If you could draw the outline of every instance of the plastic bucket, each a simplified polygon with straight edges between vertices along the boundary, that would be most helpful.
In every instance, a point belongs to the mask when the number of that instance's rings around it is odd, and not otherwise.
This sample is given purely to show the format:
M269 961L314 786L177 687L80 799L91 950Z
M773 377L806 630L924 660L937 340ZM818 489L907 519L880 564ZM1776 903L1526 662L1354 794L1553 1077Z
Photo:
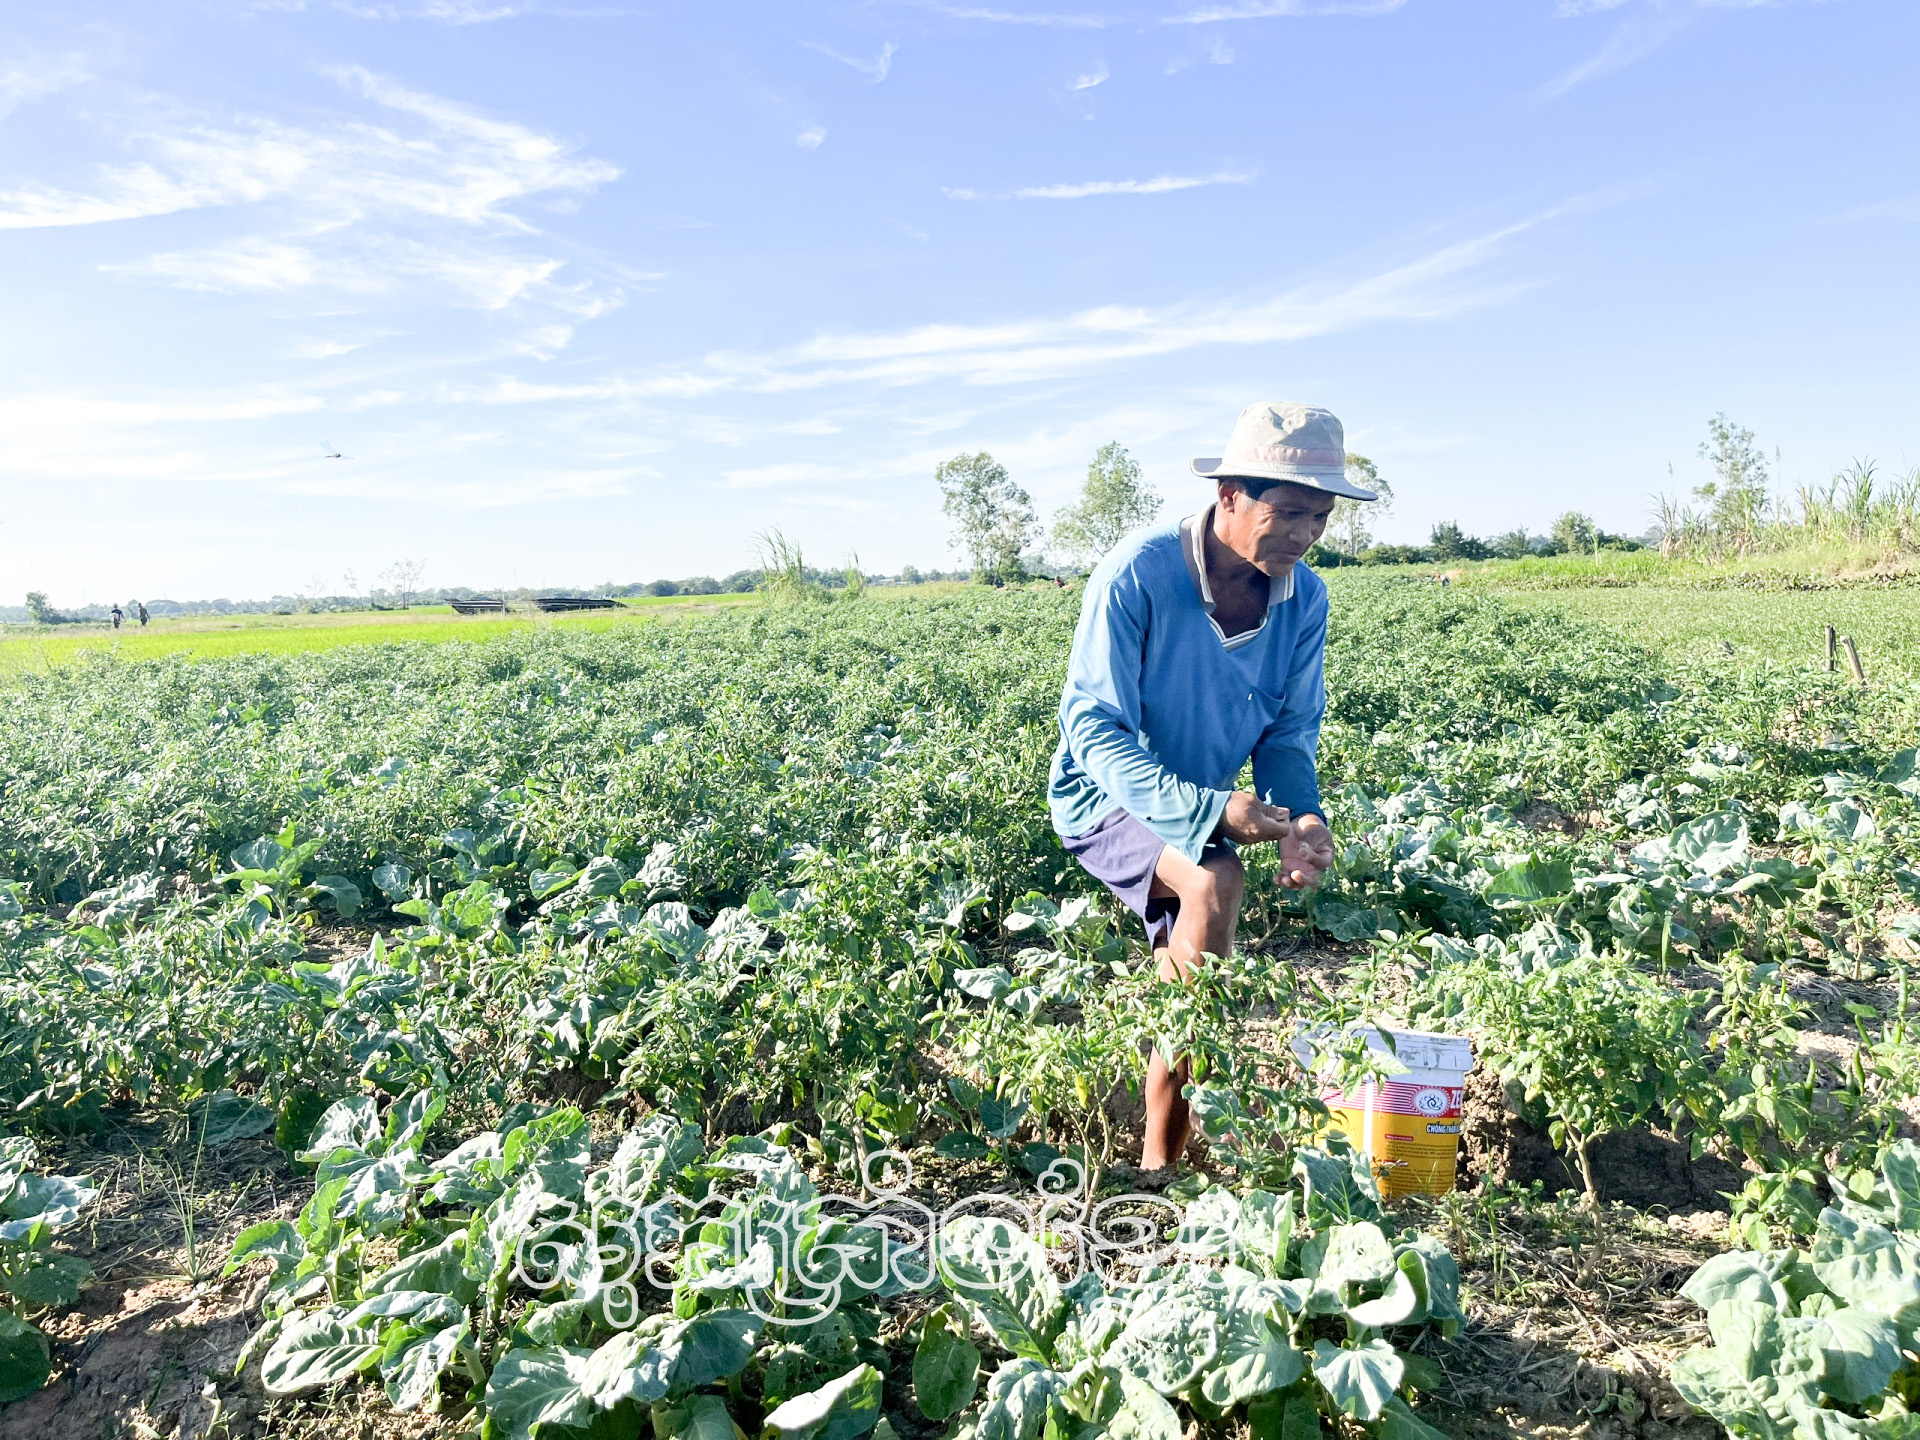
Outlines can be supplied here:
M1352 1092L1326 1086L1320 1096L1333 1113L1333 1122L1371 1162L1383 1194L1390 1198L1413 1193L1442 1194L1455 1188L1464 1081L1473 1064L1472 1044L1468 1037L1379 1026L1355 1026L1350 1033L1364 1035L1369 1048L1397 1062L1403 1071L1383 1080L1365 1082Z

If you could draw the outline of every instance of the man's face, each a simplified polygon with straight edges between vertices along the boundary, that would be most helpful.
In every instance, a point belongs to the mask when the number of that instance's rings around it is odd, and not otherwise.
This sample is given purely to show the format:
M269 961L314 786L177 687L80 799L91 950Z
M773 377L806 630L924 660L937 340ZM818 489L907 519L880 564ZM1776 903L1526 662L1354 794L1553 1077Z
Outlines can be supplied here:
M1320 539L1335 504L1335 498L1317 489L1283 482L1268 487L1257 500L1233 483L1222 481L1219 487L1219 508L1226 543L1233 551L1270 576L1285 574Z

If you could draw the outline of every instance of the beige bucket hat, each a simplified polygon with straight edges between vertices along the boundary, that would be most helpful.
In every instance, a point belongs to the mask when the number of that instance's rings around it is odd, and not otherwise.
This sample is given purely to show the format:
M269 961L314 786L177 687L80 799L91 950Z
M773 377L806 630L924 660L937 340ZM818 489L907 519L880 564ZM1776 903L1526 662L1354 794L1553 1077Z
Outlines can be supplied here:
M1343 429L1339 420L1327 409L1287 402L1254 403L1240 412L1222 457L1195 458L1190 465L1194 474L1206 479L1233 478L1294 483L1351 499L1373 501L1379 496L1347 481Z

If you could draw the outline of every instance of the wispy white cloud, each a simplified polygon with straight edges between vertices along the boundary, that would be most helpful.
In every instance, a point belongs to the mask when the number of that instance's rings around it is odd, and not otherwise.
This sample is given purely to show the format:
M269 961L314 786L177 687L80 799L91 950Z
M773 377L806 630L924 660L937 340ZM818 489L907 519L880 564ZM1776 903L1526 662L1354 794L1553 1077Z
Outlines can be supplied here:
M1222 184L1246 184L1257 178L1251 173L1225 171L1205 176L1166 175L1144 180L1095 181L1024 187L997 195L963 188L946 188L943 192L950 200L981 201L1000 199L1075 199L1106 195L1152 195Z
M460 25L481 24L517 16L532 10L530 4L516 4L486 3L482 0L428 0L421 13L424 18Z
M19 105L54 94L93 79L92 75L76 59L55 60L36 56L32 61L16 60L0 64L0 118Z
M1920 220L1920 196L1911 196L1853 207L1826 218L1823 223L1835 225L1865 222L1876 220Z
M1110 78L1111 73L1105 62L1099 62L1093 70L1082 74L1069 84L1068 89L1075 92L1087 90L1096 87Z
M1162 73L1169 75L1180 73L1195 64L1203 62L1215 65L1228 65L1234 63L1235 53L1232 47L1221 40L1215 39L1211 44L1199 52L1178 57L1168 62Z
M380 121L352 118L302 128L258 117L219 125L175 110L148 114L126 124L126 144L140 158L97 167L84 185L27 183L0 190L0 230L89 225L222 207L236 211L238 234L213 244L109 263L107 273L207 292L269 294L323 288L354 296L396 293L490 311L534 300L549 314L531 318L530 353L549 353L572 324L619 304L620 290L561 278L566 261L545 252L536 227L518 212L522 201L576 198L617 177L618 169L547 134L408 87L356 66L327 72L350 94L381 107Z
M824 126L810 125L799 133L795 138L795 144L800 148L809 150L818 149L826 137L827 132Z
M926 0L925 8L952 18L1036 28L1085 30L1102 29L1125 22L1118 17L1083 13L1022 13L982 7L940 3L936 0Z
M1584 83L1618 71L1653 53L1699 17L1698 9L1657 10L1631 17L1621 23L1595 53L1563 72L1537 90L1534 98L1543 101L1555 99Z
M587 192L618 177L617 167L590 157L578 157L558 139L404 86L355 66L327 72L346 89L423 124L422 133L404 134L386 126L347 120L323 129L299 129L261 118L224 128L174 113L131 123L128 144L152 157L123 165L101 165L84 189L31 184L0 190L0 230L91 224L276 199L291 201L327 229L379 214L530 231L532 227L506 207L516 201L547 192Z
M846 55L822 43L805 40L804 47L847 66L867 76L876 85L886 79L890 71L892 57L898 52L898 47L891 42L886 42L876 58L869 61Z
M1404 7L1408 0L1321 0L1320 4L1308 0L1239 0L1239 3L1213 4L1168 17L1158 23L1172 25L1197 25L1271 18L1308 18L1341 16L1372 17L1392 14Z

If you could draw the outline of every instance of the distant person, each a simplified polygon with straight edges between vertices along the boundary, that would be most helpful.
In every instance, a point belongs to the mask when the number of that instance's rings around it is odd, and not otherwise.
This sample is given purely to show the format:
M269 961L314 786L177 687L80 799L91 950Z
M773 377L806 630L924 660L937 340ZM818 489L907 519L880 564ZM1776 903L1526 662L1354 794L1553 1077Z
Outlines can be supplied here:
M1192 473L1216 483L1215 501L1187 518L1143 529L1120 541L1088 578L1059 713L1061 738L1052 762L1048 795L1052 822L1066 850L1143 920L1163 981L1184 983L1206 955L1226 956L1233 946L1245 885L1239 845L1276 843L1281 887L1310 891L1334 863L1334 848L1317 788L1316 750L1325 707L1323 655L1328 613L1327 587L1301 560L1320 537L1338 497L1371 502L1377 495L1347 482L1343 427L1329 411L1303 404L1256 404L1240 412L1223 458L1195 459ZM1179 1160L1190 1132L1186 1061L1170 1070L1155 1046L1149 1062L1142 1169L1158 1170ZM1254 793L1232 788L1251 757Z
M149 612L144 603L136 602L137 618L140 626L145 629L148 625L150 618Z
M116 630L121 628L124 617L124 612L117 602L111 607L110 616L112 627Z

